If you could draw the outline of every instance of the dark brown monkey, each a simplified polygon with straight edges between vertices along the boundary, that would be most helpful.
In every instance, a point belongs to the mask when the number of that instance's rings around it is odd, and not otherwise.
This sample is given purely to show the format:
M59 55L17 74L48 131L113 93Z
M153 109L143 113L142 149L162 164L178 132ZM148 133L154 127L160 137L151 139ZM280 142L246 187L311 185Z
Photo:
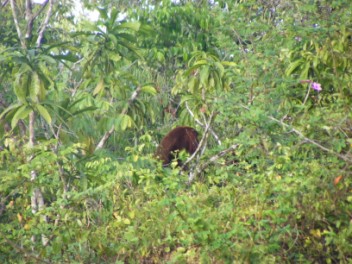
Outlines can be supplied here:
M168 165L175 157L174 151L178 151L185 150L191 155L195 152L197 148L199 143L197 138L198 132L194 129L190 127L185 126L181 126L175 128L168 133L161 141L157 149L155 156L162 161L164 166ZM179 164L180 166L180 161Z

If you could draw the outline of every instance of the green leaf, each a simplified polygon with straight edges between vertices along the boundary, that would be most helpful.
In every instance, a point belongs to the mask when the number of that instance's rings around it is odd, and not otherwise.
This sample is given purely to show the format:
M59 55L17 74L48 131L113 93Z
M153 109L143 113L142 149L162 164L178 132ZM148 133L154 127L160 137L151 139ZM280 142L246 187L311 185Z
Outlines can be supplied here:
M181 104L182 104L187 101L195 100L199 99L193 95L185 95L183 96L182 97L180 103Z
M233 62L226 61L222 61L221 64L224 66L234 67L237 66L237 63Z
M28 105L22 105L16 112L11 121L11 126L12 128L16 127L17 124L20 119L25 119L32 110L32 109L29 108Z
M118 27L122 28L133 29L131 30L138 31L140 29L141 23L139 22L125 22L127 23L123 23Z
M40 58L41 59L46 62L50 64L55 64L56 62L56 61L53 57L45 55L41 55Z
M197 79L193 76L192 76L187 85L188 89L188 90L190 93L194 93L197 87Z
M37 104L36 107L39 113L45 120L48 124L51 124L52 120L50 115L46 108L39 104Z
M222 88L222 80L219 75L215 72L213 75L214 81L214 87L212 87L216 89L214 90L221 90Z
M98 108L94 106L91 106L84 108L72 113L72 117L73 116L89 111L93 111L97 109Z
M223 63L217 62L214 63L217 73L218 72L220 78L222 78L224 74L225 70L224 71L224 66L221 64Z
M303 63L303 59L298 59L300 60L297 60L291 63L287 68L285 72L286 76L290 76L296 69L297 68Z
M13 110L22 106L23 105L22 102L18 102L20 103L16 103L12 105L11 105L4 110L1 114L0 116L0 120L9 112L12 110Z
M114 46L116 46L118 42L118 41L115 35L111 34L108 34L109 40L111 40L113 42Z
M203 60L199 60L194 63L193 66L199 65L197 66L201 65L205 65L208 64L208 61L204 59Z
M120 115L118 119L119 123L120 124L118 124L120 128L124 131L125 130L129 127L131 127L133 123L131 117L129 115L123 114L125 115Z
M93 92L93 96L94 96L100 93L104 88L104 80L105 79L101 78L98 83Z
M141 90L143 92L148 93L153 95L157 94L157 93L156 89L152 86L148 85L146 85L142 87Z
M300 75L300 78L303 79L307 79L308 77L310 66L310 62L306 62L306 64L305 64L303 69Z
M112 8L114 9L111 9L109 22L111 22L111 24L115 23L116 19L117 20L119 13L119 12L116 8Z
M119 54L115 53L110 53L109 55L109 59L115 62L117 62L121 60L121 56Z
M30 82L29 74L26 72L19 74L15 81L14 86L14 92L20 102L24 103L26 102L27 92L28 82Z
M32 79L29 91L29 94L32 101L34 102L38 101L38 98L43 99L44 99L45 95L45 92L43 83L36 72L33 72L32 75Z
M201 85L206 86L208 85L209 73L209 68L208 66L204 66L200 71L200 81Z

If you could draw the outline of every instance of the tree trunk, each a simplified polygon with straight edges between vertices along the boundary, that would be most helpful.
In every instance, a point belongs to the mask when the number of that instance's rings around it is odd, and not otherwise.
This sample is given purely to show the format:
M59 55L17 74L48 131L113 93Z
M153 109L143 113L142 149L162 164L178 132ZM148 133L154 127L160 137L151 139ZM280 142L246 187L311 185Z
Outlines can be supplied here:
M41 189L38 187L34 187L31 199L31 203L32 213L35 214L40 211L41 211L45 208L45 204L43 195ZM36 112L32 111L29 116L29 147L32 148L35 146L35 113ZM31 181L33 182L37 179L37 175L36 171L32 170L31 173ZM44 235L42 235L42 242L45 247L48 243L48 238ZM42 217L43 221L48 222L47 216L46 215L42 215ZM33 160L34 157L33 154L29 157L29 161ZM35 241L35 237L33 235L32 239L33 243Z

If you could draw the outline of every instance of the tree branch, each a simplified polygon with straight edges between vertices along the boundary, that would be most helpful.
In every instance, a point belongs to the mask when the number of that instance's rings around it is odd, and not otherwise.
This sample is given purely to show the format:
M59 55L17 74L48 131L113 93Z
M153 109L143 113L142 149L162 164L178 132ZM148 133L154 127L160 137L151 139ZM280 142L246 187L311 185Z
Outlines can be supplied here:
M9 1L10 0L6 0L1 4L1 8L5 7Z
M32 0L26 0L25 3L26 8L25 13L25 19L27 23L27 27L25 37L25 39L30 40L32 36L33 27L32 10Z
M226 149L221 151L215 155L211 157L208 161L200 166L199 170L202 171L206 168L212 163L213 163L220 158L237 149L239 145L240 144L235 144Z
M142 87L140 85L132 94L125 107L122 111L120 115L125 115L127 112L129 108L136 99L138 96L140 92ZM108 132L106 132L99 142L96 147L96 150L102 149L104 146L106 142L114 131L115 131L115 129L114 125L113 125Z
M351 157L350 157L343 155L340 154L330 149L325 147L317 142L303 135L303 133L289 125L280 120L277 119L271 116L267 117L271 120L276 122L283 126L283 127L290 128L292 132L293 132L303 139L307 142L316 146L322 150L324 151L332 154L349 163L352 163Z
M18 36L22 47L23 48L25 49L26 47L26 43L24 39L19 25L16 9L15 0L10 0L11 8L14 21L17 33Z
M43 23L40 28L38 35L38 37L36 43L37 48L38 48L42 45L41 44L43 37L45 31L48 25L52 12L54 3L53 0L48 0L49 2L49 7L45 18ZM43 7L45 6L44 4Z
M206 128L206 124L205 126L201 121L197 119L192 111L189 107L187 101L185 104L188 112L189 112L190 116L191 115L198 125L199 125L204 129ZM211 127L209 127L209 130L212 135L217 142L219 146L220 145L222 144L221 141L217 135Z
M31 259L35 260L36 263L48 263L48 264L52 263L52 262L41 258L23 249L23 245L18 245L6 237L6 234L4 233L0 230L0 233L3 239L15 250L22 255L27 259Z
M272 116L267 116L267 118L279 124L284 127L291 129L292 133L293 132L301 138L305 140L307 142L314 145L324 151L334 155L343 160L349 163L352 163L352 157L347 155L342 155L320 144L314 140L311 139L305 136L304 135L302 132L287 124L282 121L277 119ZM241 106L241 107L247 110L250 110L250 108L246 106L242 105Z
M206 146L211 123L214 117L214 112L212 112L209 118L209 120L206 124L206 126L201 140L200 141L196 150L186 161L183 165L182 168L183 169L185 168L187 164L191 161L198 155L199 158L198 152L199 153L203 153ZM194 179L198 173L198 168L197 170L198 163L193 170L194 171L191 170L189 174L189 183L191 183Z
M194 171L190 173L188 184L192 183L196 176L209 166L210 164L214 163L220 158L237 149L239 145L240 144L235 144L226 149L221 151L215 155L210 158L207 162L200 165L201 166L196 167Z
M205 147L207 136L208 138L208 133L211 121L211 120L213 117L213 113L210 115L209 122L205 128L204 132L203 133L202 139L200 141L196 150L185 162L182 166L181 170L184 170L182 169L186 168L187 164L191 162L197 155L197 154L202 152L201 150Z
M49 1L50 0L44 0L46 1L41 4L41 8L32 16L32 19L35 20L43 11L47 5Z

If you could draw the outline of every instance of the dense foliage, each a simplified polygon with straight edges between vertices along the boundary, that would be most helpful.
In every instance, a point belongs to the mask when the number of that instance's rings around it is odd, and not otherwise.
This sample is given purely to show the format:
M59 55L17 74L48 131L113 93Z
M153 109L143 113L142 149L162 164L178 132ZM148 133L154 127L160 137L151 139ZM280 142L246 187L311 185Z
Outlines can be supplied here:
M101 1L85 3L85 7L100 12L97 21L76 14L77 10L65 2L48 0L41 4L28 1L2 0L0 10L0 148L0 263L301 263L350 263L352 257L352 2L348 0L323 0L301 1L296 0L190 1ZM166 133L177 125L193 125L201 134L202 148L184 171L172 166L165 168L153 157L157 144Z

